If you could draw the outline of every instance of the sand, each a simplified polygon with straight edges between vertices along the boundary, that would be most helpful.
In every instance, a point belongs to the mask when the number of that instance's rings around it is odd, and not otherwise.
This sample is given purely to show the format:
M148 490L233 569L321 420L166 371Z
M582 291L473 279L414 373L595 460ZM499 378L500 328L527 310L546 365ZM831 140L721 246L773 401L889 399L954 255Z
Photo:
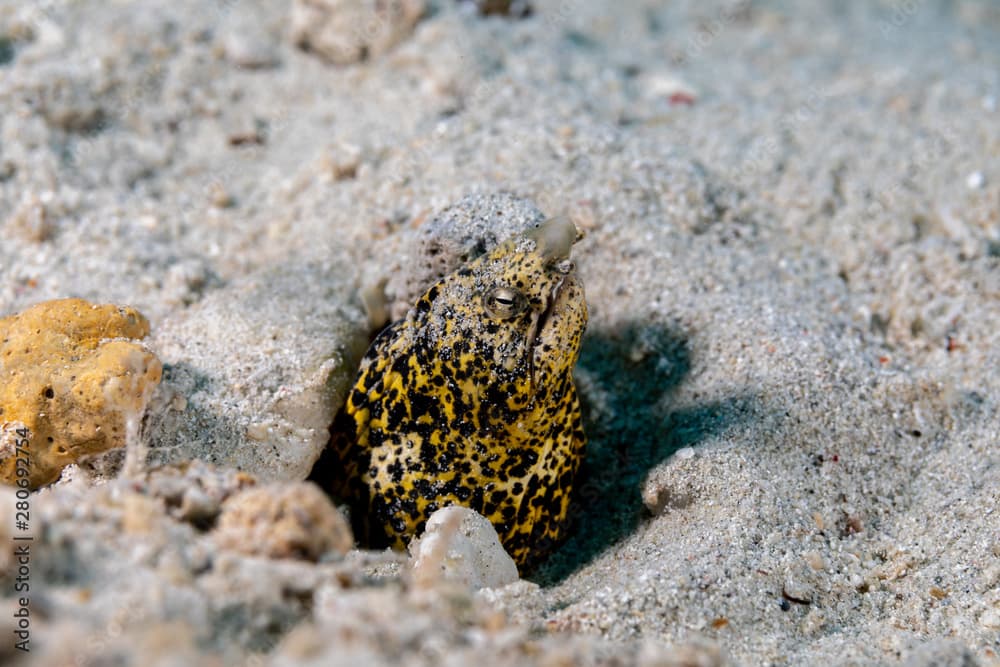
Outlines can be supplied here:
M1000 664L1000 85L1000 10L990 2L890 1L845 6L800 2L627 2L536 1L528 18L482 17L466 5L438 2L397 46L356 64L336 65L298 48L289 33L288 1L145 2L126 5L90 2L0 2L0 315L67 295L135 306L152 321L151 347L166 365L141 441L152 464L198 457L222 468L193 467L176 482L115 478L115 463L70 471L62 483L33 497L32 654L22 656L5 638L0 654L31 664L301 664L956 664ZM238 485L233 465L275 484L296 482L320 444L369 332L357 289L397 275L419 245L420 225L466 196L511 193L549 214L567 213L587 235L573 250L592 315L577 374L590 438L570 538L545 564L513 585L485 591L411 579L407 556L358 552L317 562L236 554L217 545L211 528L172 504L191 487L221 503ZM0 560L11 611L14 565Z

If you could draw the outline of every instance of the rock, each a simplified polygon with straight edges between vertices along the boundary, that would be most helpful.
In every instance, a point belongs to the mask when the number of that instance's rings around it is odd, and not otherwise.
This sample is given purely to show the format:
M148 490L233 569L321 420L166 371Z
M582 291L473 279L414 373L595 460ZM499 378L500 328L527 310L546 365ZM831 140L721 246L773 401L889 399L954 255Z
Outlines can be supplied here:
M816 572L821 572L826 569L826 564L822 554L815 550L810 550L803 553L802 556L806 563Z
M189 305L199 300L205 291L221 286L221 282L212 269L209 263L199 258L192 258L178 261L167 269L163 279L163 299L171 304Z
M363 151L359 146L346 142L341 141L329 147L321 156L319 162L319 175L326 180L335 182L355 178L362 163Z
M213 531L207 532L178 515L178 503L193 493L237 498L253 480L244 474L195 463L150 471L128 479L120 477L99 485L61 483L32 497L31 596L33 664L50 665L93 663L112 655L115 664L213 664L190 660L176 647L193 643L202 657L222 651L242 657L244 651L259 652L276 644L289 627L309 616L312 592L344 569L343 563L316 563L304 560L264 558L221 547ZM153 653L140 639L149 629L182 618L191 626L173 630L175 636ZM81 642L73 654L65 653L65 639L75 636L102 638L98 643ZM4 526L14 526L14 517L6 512L4 496L0 493L0 518ZM266 521L262 526L286 535L283 522ZM302 502L302 494L289 493L288 502ZM271 499L282 495L274 489L266 489Z
M22 197L20 204L7 221L6 226L14 234L26 240L37 243L41 243L49 240L55 235L56 227L51 214L40 197L31 193L25 193Z
M707 463L691 448L686 447L679 450L666 462L652 469L647 475L641 486L641 498L646 509L653 516L658 516L670 510L679 510L689 507L703 491L698 480L702 479L700 473Z
M471 6L478 13L485 16L493 15L517 18L524 18L531 15L533 11L531 3L526 0L463 0L462 4Z
M68 133L85 134L99 132L108 121L109 113L105 107L106 99L101 93L99 84L88 76L81 76L81 70L76 69L69 64L52 63L40 68L43 74L24 84L26 91L36 96L39 111L51 128Z
M160 499L172 518L191 524L197 528L208 529L214 525L226 500L248 488L256 486L257 480L249 474L214 467L199 461L173 466L162 466L139 477L147 495Z
M782 589L782 596L787 600L801 604L810 604L815 596L815 589L812 582L800 569L799 571L786 573Z
M640 77L643 93L653 99L662 99L673 105L691 105L697 101L699 93L692 85L671 73L660 71L655 71L644 74Z
M290 20L292 41L301 49L315 53L329 62L342 65L361 61L384 53L408 36L427 8L424 0L293 0Z
M26 436L30 455L30 487L35 488L54 481L65 466L127 444L128 434L136 429L152 392L160 380L162 367L156 356L135 340L147 337L150 323L137 311L128 307L92 304L81 299L64 299L39 303L18 314L0 319L0 417L3 423L0 438L0 479L9 484L16 483L16 448Z
M295 558L317 561L326 553L344 554L353 546L354 540L348 522L322 491L312 483L303 482L289 485L274 485L249 489L232 497L224 503L214 534L217 545L249 555L258 555L273 558Z
M249 69L263 69L275 67L280 64L280 59L276 37L272 36L258 14L254 12L235 12L232 20L227 22L219 38L219 44L226 60L238 67Z
M413 557L412 567L416 580L425 584L431 583L441 578L462 583L474 589L499 587L518 581L519 577L516 565L501 545L495 528L487 519L473 510L458 506L448 506L437 511L429 518L424 534L409 546Z
M385 286L385 294L391 320L402 318L416 300L430 285L468 261L488 251L507 238L541 223L547 217L533 201L506 193L467 196L442 211L404 240Z
M146 430L150 461L159 464L198 459L250 473L265 481L301 481L307 477L328 440L328 428L345 395L367 343L367 326L359 305L354 303L350 271L336 263L311 263L263 270L227 287L218 289L158 327L154 343L166 365L163 386L155 399L162 405L149 419Z

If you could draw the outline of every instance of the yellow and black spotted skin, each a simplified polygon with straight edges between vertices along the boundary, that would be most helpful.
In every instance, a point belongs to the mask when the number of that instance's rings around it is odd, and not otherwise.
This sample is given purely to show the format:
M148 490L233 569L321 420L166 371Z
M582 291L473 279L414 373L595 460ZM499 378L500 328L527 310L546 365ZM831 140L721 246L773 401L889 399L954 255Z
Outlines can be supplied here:
M372 545L403 548L436 509L453 504L471 507L492 521L505 548L520 566L534 560L563 538L574 478L580 465L585 439L572 373L587 320L584 293L568 255L578 232L568 220L556 218L504 243L440 280L423 294L405 318L381 331L364 358L357 381L333 427L330 453L336 458L331 479L324 480L336 494L352 502Z

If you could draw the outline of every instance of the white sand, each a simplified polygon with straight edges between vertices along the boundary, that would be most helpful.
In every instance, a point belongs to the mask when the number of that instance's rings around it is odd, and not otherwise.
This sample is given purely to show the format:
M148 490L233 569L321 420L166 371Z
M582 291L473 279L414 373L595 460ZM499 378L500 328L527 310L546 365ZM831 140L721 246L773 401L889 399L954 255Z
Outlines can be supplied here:
M196 417L238 425L218 447L245 448L245 427L265 418L318 420L320 412L276 409L277 384L261 395L237 386L275 368L292 369L280 384L338 397L343 389L315 376L318 357L352 358L362 325L352 289L397 266L408 230L466 194L509 191L534 200L545 213L568 212L588 236L574 250L590 303L591 325L578 372L591 440L572 537L531 579L488 596L423 592L363 578L365 553L327 565L258 561L215 553L198 532L156 505L150 534L121 536L121 500L118 482L89 490L82 481L39 495L39 519L52 527L36 564L38 664L62 664L56 644L70 642L78 655L117 655L130 664L192 664L204 654L276 664L360 660L388 664L638 663L643 664L999 664L1000 642L1000 9L990 2L887 1L867 4L542 1L528 20L484 19L440 1L407 41L378 59L348 67L332 67L289 43L285 1L145 2L129 9L100 2L0 2L0 314L63 295L135 305L151 319L157 352L199 371L172 385L202 399L155 440L211 459L214 439L182 436ZM266 314L302 313L305 332L329 319L330 331L276 359ZM247 290L264 276L322 275L334 271L329 290L311 286L295 298ZM226 321L241 304L256 311L238 318L262 333L226 339ZM308 432L288 441L315 446Z

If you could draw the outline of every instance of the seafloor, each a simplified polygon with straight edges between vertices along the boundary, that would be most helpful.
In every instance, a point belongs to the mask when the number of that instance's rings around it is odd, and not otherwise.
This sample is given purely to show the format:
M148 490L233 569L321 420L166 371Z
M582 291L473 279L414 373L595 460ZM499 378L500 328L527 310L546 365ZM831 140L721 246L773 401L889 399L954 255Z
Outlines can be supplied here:
M396 47L344 65L297 47L290 28L291 5L374 6L366 2L7 0L0 7L0 316L64 295L133 305L152 321L149 346L164 362L164 379L148 410L138 447L150 465L200 459L211 465L114 478L115 460L69 470L60 484L32 496L31 654L14 648L16 559L7 555L14 496L4 495L0 659L40 665L556 664L1000 664L1000 5L988 1L904 0L862 3L532 0L528 17L481 16L471 7L438 0ZM453 582L414 579L405 557L356 551L317 563L221 535L220 502L253 481L228 469L245 469L294 506L350 378L370 333L357 288L416 275L419 225L468 195L500 216L523 215L526 198L547 214L566 213L587 235L573 250L592 315L577 372L590 440L568 542L520 583L475 593Z

